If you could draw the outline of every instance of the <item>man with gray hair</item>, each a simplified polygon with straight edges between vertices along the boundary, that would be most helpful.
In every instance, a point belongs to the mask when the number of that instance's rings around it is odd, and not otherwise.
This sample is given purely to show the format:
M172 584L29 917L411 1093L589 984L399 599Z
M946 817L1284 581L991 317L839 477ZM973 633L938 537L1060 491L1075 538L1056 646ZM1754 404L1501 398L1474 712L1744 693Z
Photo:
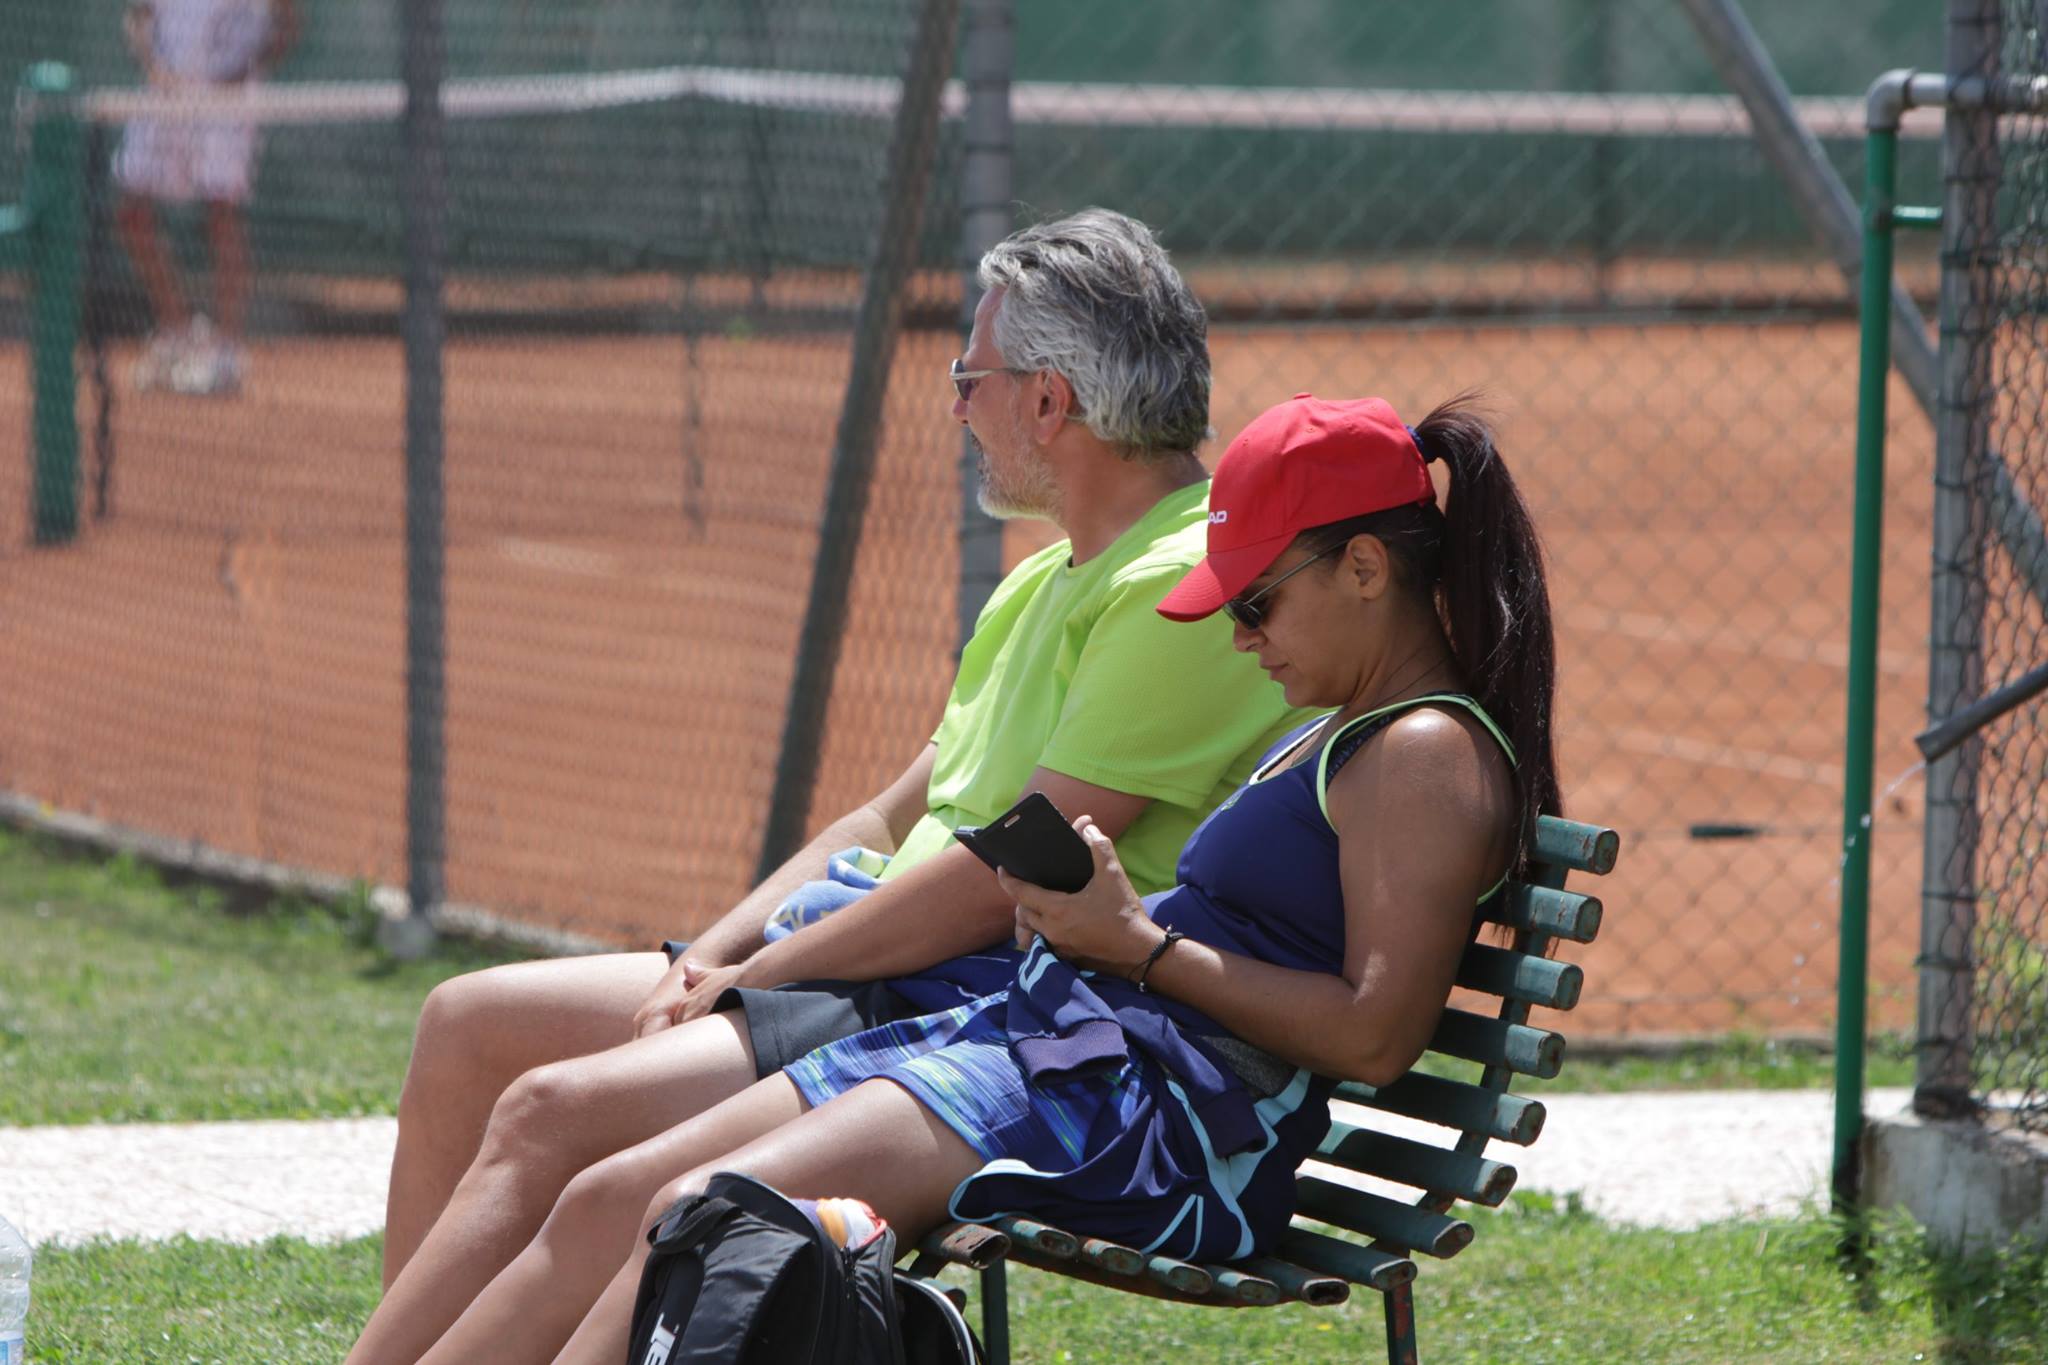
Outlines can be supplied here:
M1012 234L980 262L981 298L966 351L951 365L952 411L980 451L981 505L994 516L1048 518L1068 536L1012 570L981 612L936 733L893 784L839 819L686 948L502 966L443 983L424 1007L403 1095L387 1215L386 1298L352 1359L413 1359L536 1232L569 1178L610 1154L657 1148L661 1134L825 1043L877 1024L948 1007L1005 984L1014 972L1013 908L986 867L950 837L954 827L985 823L1030 791L1044 792L1069 817L1088 813L1116 842L1122 864L1141 893L1171 887L1180 848L1196 825L1243 781L1269 745L1301 719L1250 658L1236 653L1226 619L1205 630L1164 621L1154 607L1206 550L1207 476L1194 451L1207 434L1210 373L1204 312L1148 228L1122 214L1092 209Z

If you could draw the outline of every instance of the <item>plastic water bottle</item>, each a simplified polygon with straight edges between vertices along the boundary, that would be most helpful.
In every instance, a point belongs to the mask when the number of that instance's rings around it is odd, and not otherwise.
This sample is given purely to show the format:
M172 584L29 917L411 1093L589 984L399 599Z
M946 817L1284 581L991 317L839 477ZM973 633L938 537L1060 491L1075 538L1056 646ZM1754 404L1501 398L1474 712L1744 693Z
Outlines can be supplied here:
M30 1295L32 1251L25 1237L4 1217L0 1217L0 1365L23 1365L27 1358L25 1348L25 1327Z

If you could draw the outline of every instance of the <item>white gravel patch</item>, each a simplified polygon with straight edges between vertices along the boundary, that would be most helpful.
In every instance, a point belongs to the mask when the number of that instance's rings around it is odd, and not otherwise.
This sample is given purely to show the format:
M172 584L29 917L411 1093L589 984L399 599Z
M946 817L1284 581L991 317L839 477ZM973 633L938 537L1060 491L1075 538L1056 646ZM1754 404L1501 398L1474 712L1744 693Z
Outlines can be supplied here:
M332 1242L360 1236L382 1228L387 1175L396 1137L395 1118L312 1121L281 1121L0 1128L0 1210L34 1243L53 1241L71 1244L98 1236L160 1240L183 1233L210 1241L255 1242L283 1233Z
M34 1242L75 1243L98 1236L164 1239L181 1233L204 1239L249 1242L284 1233L327 1242L360 1236L382 1227L386 1177L396 1134L395 1119L0 1128L0 1210ZM1519 1169L1518 1190L1578 1194L1593 1213L1616 1222L1683 1229L1727 1217L1788 1214L1824 1197L1831 1150L1832 1095L1812 1090L1544 1096L1547 1124L1532 1148L1491 1143L1487 1155ZM1442 1142L1446 1130L1374 1114L1372 1124ZM1867 1096L1868 1113L1897 1112L1910 1098L1906 1090L1877 1090Z
M1759 1091L1582 1095L1545 1100L1549 1115L1539 1140L1526 1150L1492 1144L1487 1154L1516 1165L1521 1189L1580 1193L1590 1211L1613 1222L1683 1228L1732 1217L1789 1215L1811 1202L1826 1203L1833 1144L1833 1094L1825 1090ZM1910 1103L1909 1089L1867 1091L1865 1114L1893 1114Z
M1790 1215L1809 1203L1825 1203L1833 1139L1833 1094L1823 1090L1664 1092L1539 1096L1547 1114L1537 1141L1527 1148L1490 1142L1484 1155L1517 1169L1516 1191L1579 1196L1590 1211L1609 1222L1683 1229L1733 1217ZM1345 1105L1338 1112L1351 1121L1442 1145L1449 1130ZM1898 1113L1911 1099L1906 1088L1867 1091L1866 1114ZM1396 1196L1413 1192L1323 1169L1325 1175Z

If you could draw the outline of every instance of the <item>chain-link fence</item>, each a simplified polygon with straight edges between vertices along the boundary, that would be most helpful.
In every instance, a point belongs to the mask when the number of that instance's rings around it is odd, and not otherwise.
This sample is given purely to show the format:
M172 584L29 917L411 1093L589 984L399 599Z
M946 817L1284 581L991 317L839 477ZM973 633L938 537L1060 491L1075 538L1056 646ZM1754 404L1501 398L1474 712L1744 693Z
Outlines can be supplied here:
M446 897L597 936L690 930L751 885L762 843L870 253L881 234L892 107L868 87L902 76L920 7L912 0L843 5L699 3L684 22L657 4L506 7L455 0L444 11L444 328L438 359L442 632L439 760ZM410 753L408 686L421 674L412 526L433 514L408 483L408 396L420 383L404 342L408 215L399 4L248 5L244 0L157 0L153 60L170 64L197 41L173 27L268 11L281 50L261 84L204 88L172 71L140 91L119 3L65 4L0 18L7 67L59 55L79 69L95 149L87 188L95 232L85 294L85 528L62 549L30 551L20 460L4 472L11 721L0 784L51 804L280 863L406 885ZM882 373L886 438L844 624L848 638L819 779L818 808L863 799L928 736L953 641L953 433L941 417L958 284L943 270L909 278L900 292L915 327ZM947 262L956 234L942 170L923 258ZM10 347L0 405L26 401L23 348Z
M1381 393L1409 412L1470 386L1486 391L1549 540L1561 634L1561 756L1571 813L1622 828L1628 844L1580 1013L1593 1033L1818 1032L1831 1016L1856 348L1851 290L1808 231L1678 0L1552 0L1421 7L1389 0L1016 5L969 0L963 67L1014 40L1009 133L975 143L951 95L884 387L877 458L808 812L813 827L881 785L928 735L949 674L962 581L979 583L939 372L960 346L963 175L971 155L1000 159L1013 223L1103 202L1154 224L1211 310L1219 434L1292 392ZM506 6L447 0L446 895L600 936L688 933L740 893L759 862L860 312L889 198L881 177L918 14L915 1ZM253 278L237 328L213 305L213 342L237 332L245 364L235 396L193 397L208 372L189 363L150 384L148 257L120 164L137 127L119 3L31 0L0 18L0 62L61 58L78 69L101 133L86 255L79 533L62 547L32 548L28 460L0 461L0 629L13 677L0 725L0 787L32 800L303 868L396 883L406 869L406 459L398 5L302 4L298 36L250 103L262 135L245 220ZM1939 60L1940 18L1908 0L1829 0L1750 16L1837 171L1860 184L1860 90L1880 68ZM1879 778L1908 768L1923 679L1932 428L1902 401L1891 450ZM1878 810L1872 955L1877 1024L1905 1027L1918 921L1920 793L1901 785ZM1 278L0 421L27 426L30 310L19 276ZM157 211L168 252L224 276L207 211ZM1908 124L1902 193L1933 195L1939 120ZM1930 311L1937 269L1931 249L1900 266ZM0 197L21 182L27 151L0 148ZM1053 534L1012 523L1006 563Z
M1944 168L1942 269L1943 400L1940 413L1930 715L1949 717L2048 663L2047 564L2026 561L2027 545L2000 534L2012 493L2032 509L2048 505L2048 352L2042 322L2048 271L2048 120L2038 113L2005 113L1981 103L1951 111ZM2038 700L2025 700L1975 731L1959 748L1930 765L1917 1106L1930 1113L1984 1106L2038 1132L2048 1128L2048 814L2048 721ZM1949 6L1950 85L1977 77L2024 82L2048 76L2048 16L2038 4L2015 0L1956 0ZM2024 104L2024 88L2011 83L2004 104Z

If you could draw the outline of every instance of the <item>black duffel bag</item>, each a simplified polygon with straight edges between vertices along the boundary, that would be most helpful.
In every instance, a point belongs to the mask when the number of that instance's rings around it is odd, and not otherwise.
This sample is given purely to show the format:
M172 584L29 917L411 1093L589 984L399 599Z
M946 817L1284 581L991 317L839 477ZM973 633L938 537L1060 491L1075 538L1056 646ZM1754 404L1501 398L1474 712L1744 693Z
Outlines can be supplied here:
M711 1178L704 1193L678 1200L648 1232L652 1251L642 1273L626 1365L981 1365L981 1347L954 1304L935 1285L895 1273L895 1235L886 1225L861 1247L843 1248L821 1231L804 1212L775 1190L746 1176L721 1171Z

